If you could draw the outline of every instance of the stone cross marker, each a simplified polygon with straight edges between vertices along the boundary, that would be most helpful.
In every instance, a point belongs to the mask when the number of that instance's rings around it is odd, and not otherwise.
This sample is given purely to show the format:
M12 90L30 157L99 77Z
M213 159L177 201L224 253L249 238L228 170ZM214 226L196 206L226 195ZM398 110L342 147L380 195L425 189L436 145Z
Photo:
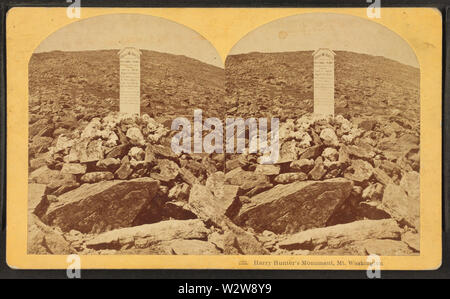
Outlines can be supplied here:
M131 47L126 47L119 51L120 63L120 113L135 114L140 115L140 55L142 54L139 49Z
M331 49L321 48L313 52L314 64L314 114L321 115L330 115L334 116L334 56L336 55Z

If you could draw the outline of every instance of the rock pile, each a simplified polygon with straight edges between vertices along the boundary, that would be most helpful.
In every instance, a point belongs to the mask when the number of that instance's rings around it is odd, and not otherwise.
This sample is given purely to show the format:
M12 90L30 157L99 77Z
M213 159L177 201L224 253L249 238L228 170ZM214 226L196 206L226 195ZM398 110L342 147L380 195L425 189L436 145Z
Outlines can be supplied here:
M174 154L170 147L172 132L149 116L126 116L112 113L102 118L93 117L84 127L67 130L57 136L43 134L39 140L31 140L29 151L29 252L61 254L76 252L82 254L357 254L406 255L419 253L419 137L414 131L394 126L388 121L365 119L347 119L342 116L323 118L305 115L298 119L288 119L280 125L280 158L275 165L258 164L259 154Z

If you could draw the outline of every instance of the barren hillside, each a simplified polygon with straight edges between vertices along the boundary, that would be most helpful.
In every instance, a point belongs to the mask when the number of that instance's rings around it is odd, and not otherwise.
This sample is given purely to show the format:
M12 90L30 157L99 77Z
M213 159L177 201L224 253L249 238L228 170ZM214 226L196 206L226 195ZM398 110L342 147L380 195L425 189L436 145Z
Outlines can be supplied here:
M313 62L312 51L300 51L296 52L272 53L252 53L229 56L225 63L227 100L234 103L238 106L233 111L240 115L273 115L282 118L297 118L308 112L312 112L313 102ZM342 51L336 51L335 64L335 84L336 114L342 114L350 116L371 115L382 117L404 118L411 122L409 126L419 125L414 121L419 119L419 69L381 57Z
M29 88L31 104L43 102L45 109L74 108L78 106L82 106L83 115L77 115L77 118L91 118L93 114L101 116L111 111L118 111L119 103L119 63L118 50L100 50L98 51L68 52L57 51L33 54L29 64ZM218 115L222 109L224 89L224 73L223 69L183 56L142 50L141 63L141 111L155 117L175 115L192 115L191 109L198 108L203 109L205 114Z

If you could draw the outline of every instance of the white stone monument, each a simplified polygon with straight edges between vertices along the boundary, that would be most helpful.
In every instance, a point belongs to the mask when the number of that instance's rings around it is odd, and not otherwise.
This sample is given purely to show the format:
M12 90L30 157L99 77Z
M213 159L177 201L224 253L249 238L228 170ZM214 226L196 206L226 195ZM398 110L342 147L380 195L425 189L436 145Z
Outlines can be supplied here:
M334 116L334 56L336 55L332 50L325 48L320 48L313 52L314 66L314 114L326 116L326 115L330 115Z
M118 54L120 58L120 113L135 114L140 115L140 55L142 54L140 50L132 47L126 47L120 50Z

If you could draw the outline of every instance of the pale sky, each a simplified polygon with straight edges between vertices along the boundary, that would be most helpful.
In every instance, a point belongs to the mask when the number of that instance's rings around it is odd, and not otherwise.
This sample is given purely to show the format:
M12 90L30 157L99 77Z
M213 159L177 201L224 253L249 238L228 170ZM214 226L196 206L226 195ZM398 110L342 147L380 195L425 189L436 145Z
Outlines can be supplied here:
M359 17L341 14L323 13L308 13L279 19L259 27L242 38L231 50L229 54L236 54L254 52L278 52L291 51L314 50L318 48L329 48L333 50L342 50L385 57L415 67L419 67L417 59L414 52L407 42L398 35L384 26Z
M201 35L185 26L162 18L152 16L135 14L110 14L91 18L79 21L64 27L52 34L39 45L35 52L46 52L55 50L68 51L75 51L109 49L120 49L127 46L136 47L142 49L187 56L219 67L223 68L223 63L215 48L205 39Z

